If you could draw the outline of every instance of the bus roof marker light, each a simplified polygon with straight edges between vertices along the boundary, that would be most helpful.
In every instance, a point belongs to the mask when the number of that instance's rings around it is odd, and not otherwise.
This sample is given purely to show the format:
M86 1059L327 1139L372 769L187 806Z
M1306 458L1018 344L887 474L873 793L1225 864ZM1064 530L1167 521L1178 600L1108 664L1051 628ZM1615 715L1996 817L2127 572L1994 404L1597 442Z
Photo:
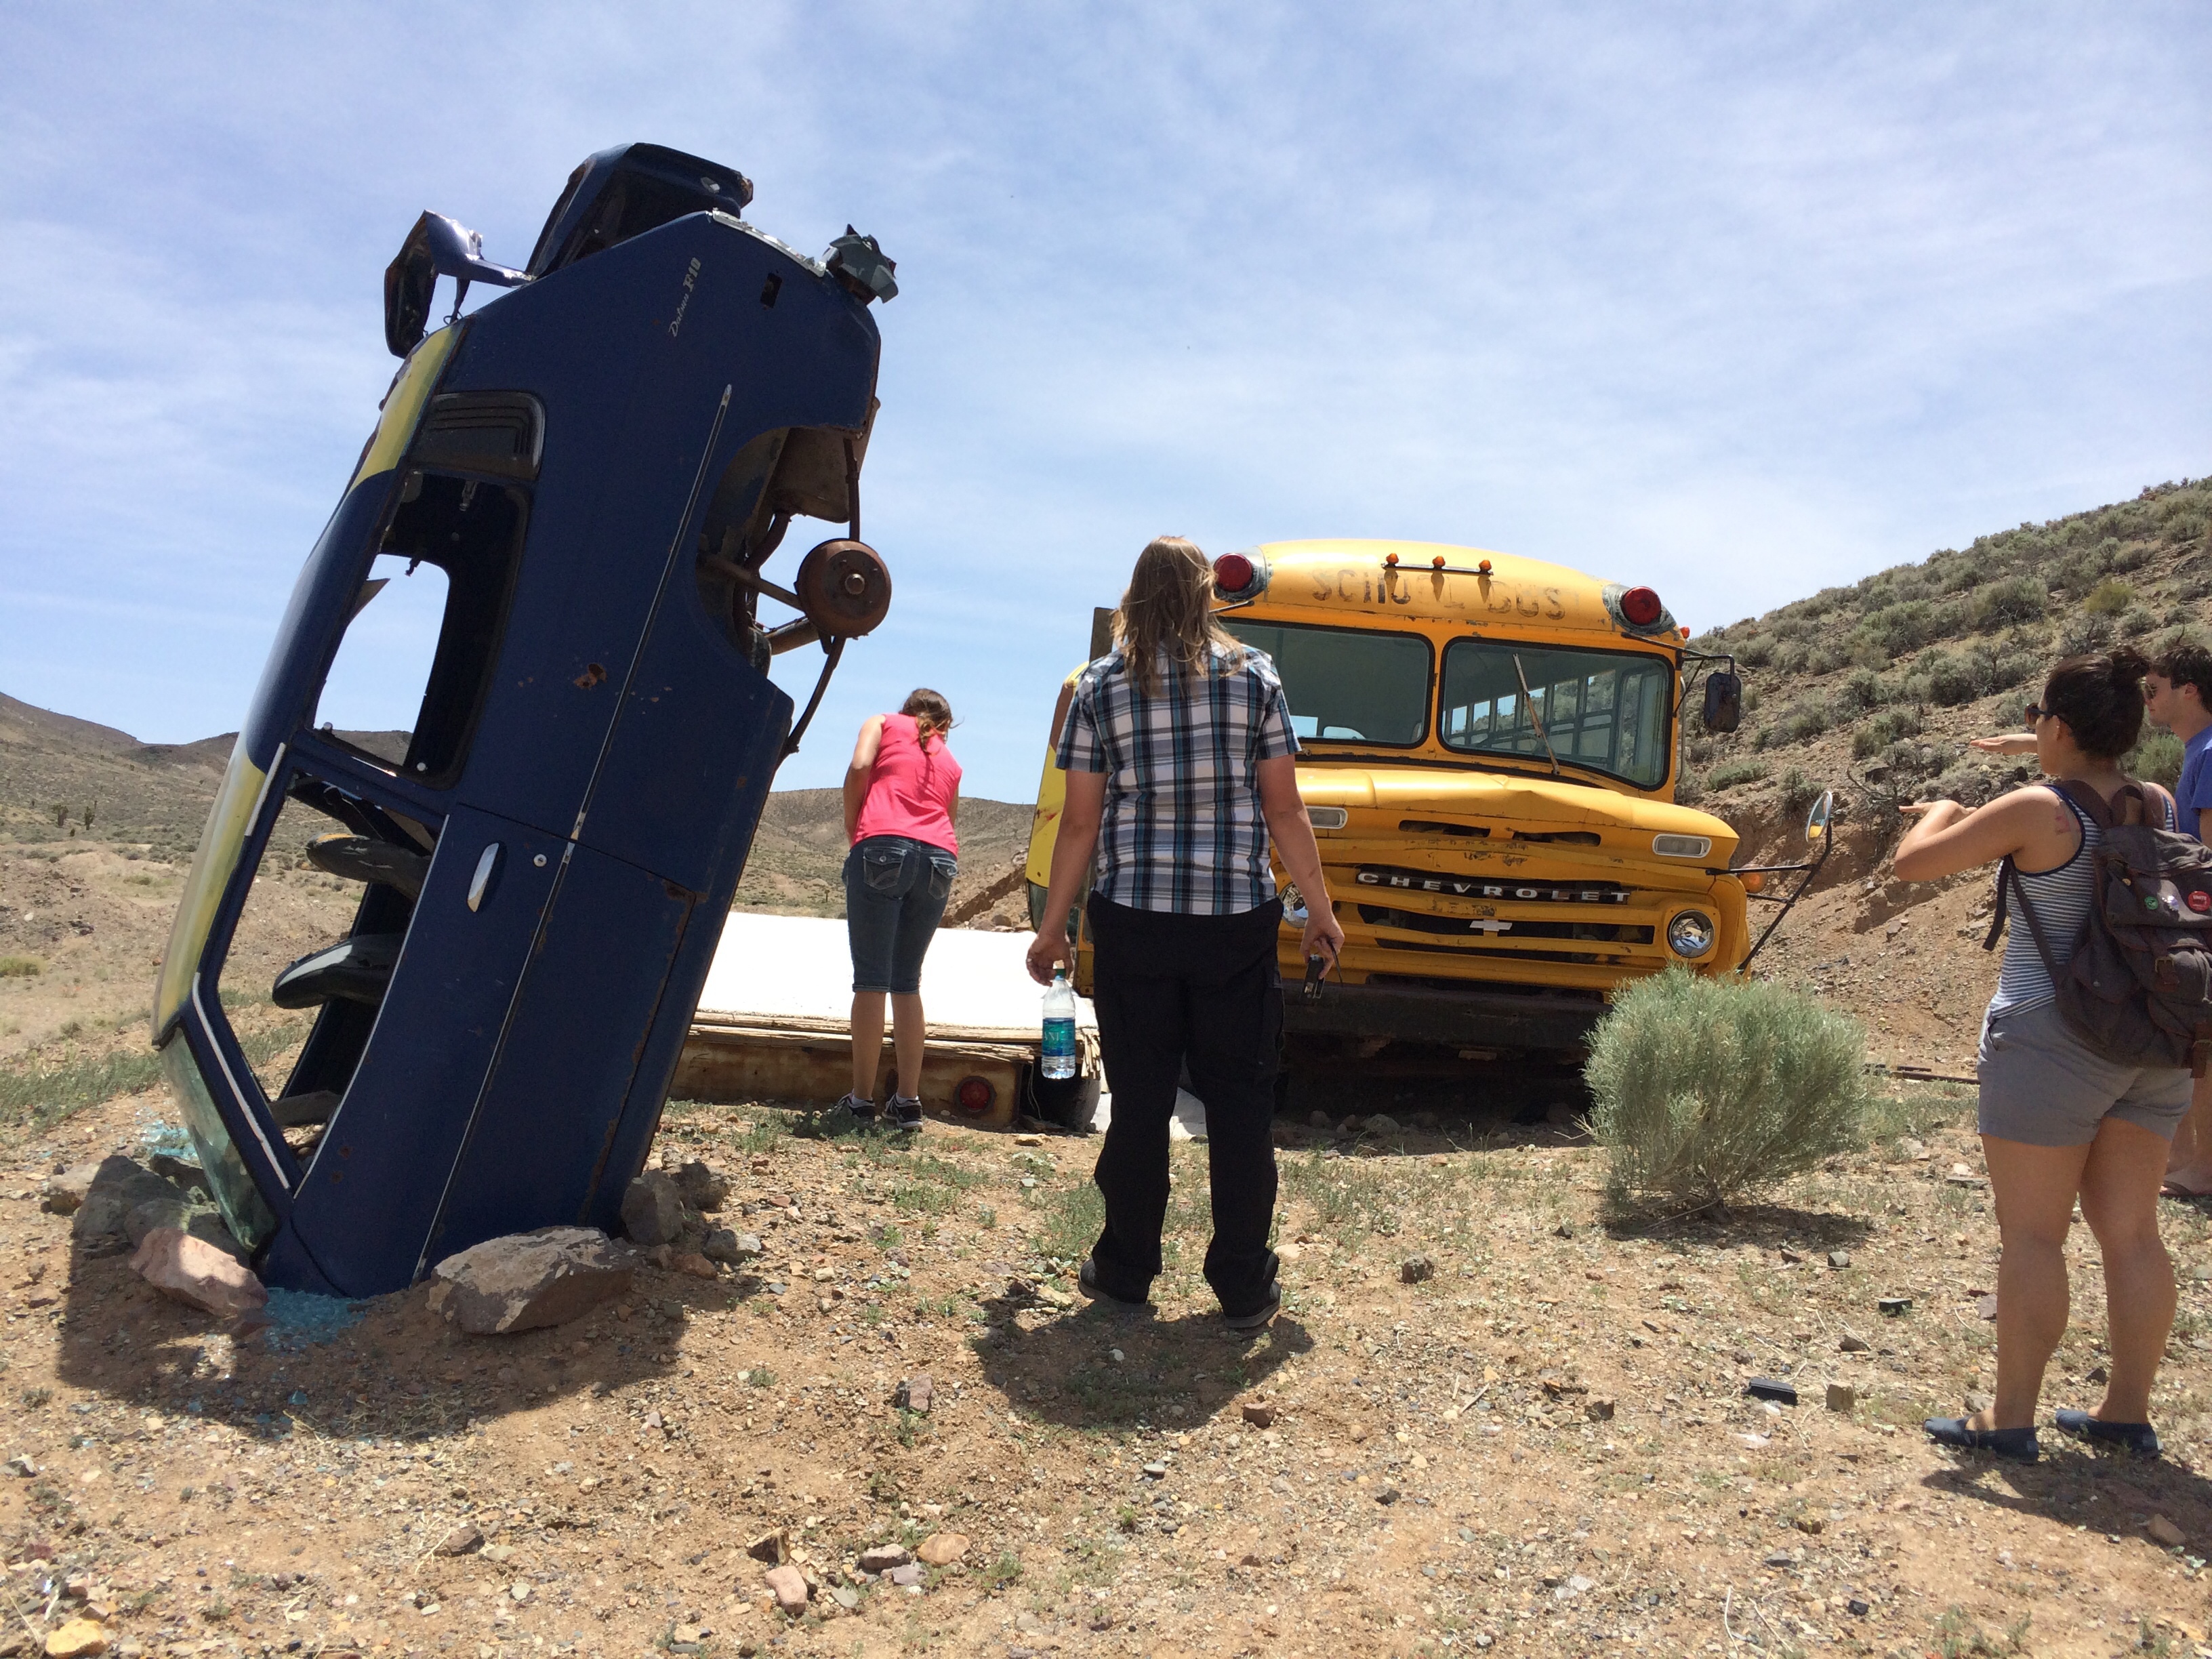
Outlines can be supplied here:
M1395 552L1384 555L1383 559L1384 565L1389 568L1395 568L1399 562L1399 556Z
M1251 559L1239 552L1220 556L1214 562L1213 573L1216 587L1223 595L1242 595L1252 588L1256 574L1256 569Z
M1620 601L1622 614L1631 625L1640 628L1650 626L1658 621L1664 608L1656 592L1645 586L1629 589L1621 595Z
M1492 567L1491 560L1485 558L1479 562L1478 569L1480 574L1486 575L1491 574Z
M1432 559L1432 565L1435 569L1442 572L1446 567L1446 559L1444 555L1437 555ZM1486 561L1484 568L1487 569Z

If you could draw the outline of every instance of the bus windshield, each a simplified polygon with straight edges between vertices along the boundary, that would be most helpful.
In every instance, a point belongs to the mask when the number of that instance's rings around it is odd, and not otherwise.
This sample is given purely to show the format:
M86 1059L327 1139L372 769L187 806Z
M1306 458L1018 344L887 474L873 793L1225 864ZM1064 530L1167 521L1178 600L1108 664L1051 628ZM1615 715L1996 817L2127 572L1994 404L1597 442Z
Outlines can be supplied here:
M1641 653L1538 647L1470 638L1450 643L1444 655L1441 738L1445 746L1467 752L1512 755L1595 770L1648 789L1662 786L1668 776L1671 672L1664 659Z
M1237 618L1222 618L1231 635L1271 657L1283 684L1294 731L1301 739L1404 747L1419 744L1425 736L1431 679L1431 653L1427 640L1417 635L1265 623Z

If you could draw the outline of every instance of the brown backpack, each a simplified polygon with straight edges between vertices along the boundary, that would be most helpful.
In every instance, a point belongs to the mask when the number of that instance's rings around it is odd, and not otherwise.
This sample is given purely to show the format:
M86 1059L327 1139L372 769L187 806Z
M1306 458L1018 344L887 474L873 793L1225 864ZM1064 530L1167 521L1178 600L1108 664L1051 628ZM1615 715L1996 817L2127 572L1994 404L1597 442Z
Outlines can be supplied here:
M1992 949L2006 922L2008 889L2016 891L2022 915L2054 987L2057 1010L2067 1028L2087 1048L2116 1065L2147 1067L2185 1067L2201 1077L2212 1056L2212 849L2191 836L2160 827L2165 807L2147 786L2130 781L2123 785L2110 805L2088 785L2069 781L2052 784L2100 829L2103 839L2094 851L2093 899L2070 960L2059 968L2009 855L1999 871L1995 916L1984 949Z

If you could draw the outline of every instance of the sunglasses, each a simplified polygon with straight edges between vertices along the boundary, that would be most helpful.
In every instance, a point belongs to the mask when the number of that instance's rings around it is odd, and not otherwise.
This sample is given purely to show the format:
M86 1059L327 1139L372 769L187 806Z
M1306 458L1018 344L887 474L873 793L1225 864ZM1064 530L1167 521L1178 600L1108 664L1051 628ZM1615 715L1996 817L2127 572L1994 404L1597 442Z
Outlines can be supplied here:
M2032 726L2039 723L2045 717L2047 712L2038 704L2031 702L2023 709L2023 719L2026 724Z

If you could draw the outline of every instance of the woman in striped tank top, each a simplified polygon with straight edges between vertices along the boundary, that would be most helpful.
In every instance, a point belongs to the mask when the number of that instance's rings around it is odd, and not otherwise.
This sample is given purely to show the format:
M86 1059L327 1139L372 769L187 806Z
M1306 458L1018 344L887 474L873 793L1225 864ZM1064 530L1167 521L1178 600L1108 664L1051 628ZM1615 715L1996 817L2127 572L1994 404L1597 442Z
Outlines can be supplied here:
M2063 1247L2075 1202L2100 1247L2107 1297L2111 1365L2103 1400L2092 1410L2058 1409L2055 1426L2075 1437L2156 1456L2160 1443L2148 1422L2149 1394L2177 1306L2172 1264L2158 1232L2157 1203L2170 1139L2191 1099L2187 1070L2115 1066L2083 1048L2059 1020L2051 976L2016 902L1996 992L1984 1020L1979 1058L1979 1127L2002 1236L1997 1300L1998 1379L1991 1407L1961 1419L1929 1419L1925 1428L1937 1443L2031 1462L2039 1455L2034 1420L2045 1370L2068 1324L2069 1290ZM1948 799L1905 807L1915 817L1893 860L1900 880L1929 881L2009 858L2055 960L2063 967L2087 915L2100 830L2059 789L2033 784L1971 811ZM2030 743L2046 778L2087 786L2109 801L2127 781L2119 765L2142 727L2144 658L2124 647L2107 655L2070 659L2057 666L2027 715L2033 734L1981 744L2021 753ZM2147 784L2170 829L2175 820L2171 796Z

